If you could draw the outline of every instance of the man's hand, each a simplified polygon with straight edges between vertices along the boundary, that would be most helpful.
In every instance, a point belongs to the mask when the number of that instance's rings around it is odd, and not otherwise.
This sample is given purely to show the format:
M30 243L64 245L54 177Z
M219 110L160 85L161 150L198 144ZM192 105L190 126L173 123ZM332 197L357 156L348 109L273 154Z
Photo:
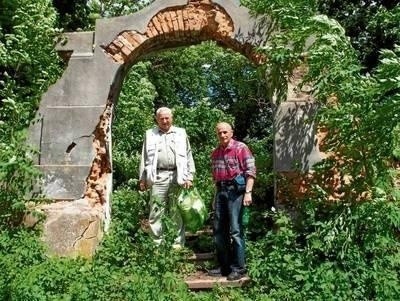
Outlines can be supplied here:
M186 181L183 185L184 188L187 189L192 187L193 185L192 181Z
M251 192L249 193L246 192L244 195L243 201L243 205L246 206L248 206L252 204L252 197Z
M139 181L139 187L140 191L144 191L147 190L147 186L145 182L146 181L141 181L143 180Z

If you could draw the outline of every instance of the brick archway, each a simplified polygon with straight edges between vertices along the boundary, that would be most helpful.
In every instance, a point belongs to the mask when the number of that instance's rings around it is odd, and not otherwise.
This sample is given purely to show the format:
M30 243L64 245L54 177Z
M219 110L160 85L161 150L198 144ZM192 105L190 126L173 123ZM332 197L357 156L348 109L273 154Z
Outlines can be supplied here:
M202 41L211 40L217 41L222 47L230 48L237 52L241 53L256 64L262 62L263 57L257 54L254 49L257 44L254 40L243 41L240 36L234 34L234 22L225 9L218 4L208 1L191 0L184 6L169 7L158 12L148 23L143 33L134 30L130 30L122 32L110 43L102 46L106 53L116 61L121 64L125 64L136 61L141 55L163 49L173 47L190 45L198 43Z
M65 34L65 39L57 45L57 49L68 61L68 65L62 77L43 95L37 115L37 121L30 128L29 142L40 151L35 163L44 173L43 181L40 185L45 196L59 203L63 200L69 209L73 200L77 207L84 205L87 209L84 214L90 211L87 225L93 225L93 220L105 224L106 229L110 219L110 196L112 192L112 171L111 126L113 110L121 88L123 79L130 67L142 57L152 52L177 47L195 44L208 40L213 40L223 47L232 49L244 55L254 63L261 63L265 58L256 54L255 49L262 43L267 43L271 33L267 17L263 17L264 22L250 15L247 9L239 5L239 1L231 0L159 0L135 14L116 18L97 20L94 32L80 32ZM298 121L303 118L307 119L311 112L308 94L294 91L294 86L289 85L288 102L278 109L276 143L277 147L275 170L290 168L288 162L301 160L307 164L318 159L318 150L315 150L313 128L309 123L303 125L299 121L293 129L288 131L287 124L294 118ZM64 254L80 253L78 238L73 238L73 245L54 252ZM56 228L47 228L47 234L54 232L57 238L58 233ZM288 81L295 83L299 76L295 76ZM84 227L84 234L92 231ZM284 138L289 135L294 136L291 140ZM94 235L95 244L100 235ZM57 205L57 210L67 213ZM79 239L85 236L81 233Z
M144 55L169 48L195 44L208 40L213 40L223 47L232 49L243 54L255 63L259 63L264 59L253 50L267 37L261 31L256 19L251 16L246 8L239 6L239 1L227 0L179 0L167 1L159 0L135 14L121 17L97 20L95 31L68 33L64 35L64 40L57 45L57 49L68 61L68 65L62 77L43 96L37 116L39 121L31 126L30 141L40 152L35 161L44 173L43 192L48 198L60 201L85 198L93 205L105 205L111 192L112 175L111 170L110 127L113 105L118 97L124 76L129 68Z

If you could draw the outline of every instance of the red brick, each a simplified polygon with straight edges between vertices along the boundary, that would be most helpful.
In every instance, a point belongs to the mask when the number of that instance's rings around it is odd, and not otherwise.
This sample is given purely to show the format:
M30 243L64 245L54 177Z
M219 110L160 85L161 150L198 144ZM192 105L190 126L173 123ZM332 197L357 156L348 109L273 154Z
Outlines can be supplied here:
M165 20L163 15L162 14L158 14L157 16L156 14L156 18L158 18L158 22L159 21L162 28L162 32L165 34L167 34L169 32L169 28L166 21Z
M166 23L167 24L169 28L169 32L172 32L174 29L172 18L172 16L170 12L171 11L167 11L162 14Z
M141 44L134 38L134 34L130 33L126 36L126 40L130 43L131 46L132 44L133 49L131 50L133 50L139 46Z
M121 53L125 55L127 57L129 57L132 51L133 50L131 50L128 48L124 46L124 47L121 48Z
M161 24L158 19L156 15L154 18L153 16L152 22L158 33L157 35L162 33L163 31L161 25Z
M143 35L139 33L135 32L133 32L132 34L131 32L131 37L140 44L141 44L147 40L147 38Z
M119 38L116 39L111 43L114 44L116 47L121 48L123 47L123 43L122 42L117 39Z
M135 49L138 45L137 41L132 37L133 32L124 32L122 35Z
M178 21L178 17L176 13L177 12L171 11L170 13L172 17L172 21L175 34L175 37L179 37L180 35L179 25Z
M158 36L159 33L158 32L156 28L155 27L153 22L150 22L148 28L151 32L151 36L153 37ZM149 36L150 38L150 35Z
M185 30L184 23L184 19L182 10L178 10L177 13L177 19L179 27L180 32Z
M120 53L116 53L118 54L113 55L113 59L117 62L121 64L123 64L125 61L121 54Z
M135 48L126 38L121 35L119 35L118 38L123 44L124 45L123 49L125 47L131 51L133 51ZM122 51L122 48L121 49Z
M150 22L148 25L147 29L145 33L145 35L149 38L155 37L154 36L154 35L152 31L152 27L153 27L152 23Z
M106 47L106 51L109 53L114 54L118 53L120 50L120 48L115 45L112 43Z
M184 31L187 32L190 30L189 17L189 15L188 10L184 9L182 12L183 16L184 27Z

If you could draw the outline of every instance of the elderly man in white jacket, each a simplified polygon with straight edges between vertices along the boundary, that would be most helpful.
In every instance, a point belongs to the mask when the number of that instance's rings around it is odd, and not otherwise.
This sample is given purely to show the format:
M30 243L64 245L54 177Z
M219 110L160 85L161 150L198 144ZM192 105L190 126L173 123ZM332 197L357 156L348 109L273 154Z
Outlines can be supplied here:
M176 200L170 197L179 185L185 188L190 188L193 184L193 178L195 171L195 166L189 141L185 129L173 126L173 115L171 109L164 107L160 107L156 112L156 119L158 127L146 131L143 144L139 175L139 187L141 191L151 189L150 206L149 222L152 234L156 243L161 243L162 238L162 218L166 213L177 224L177 236L175 240L174 247L178 248L184 245L185 239L185 231L181 216L176 206Z

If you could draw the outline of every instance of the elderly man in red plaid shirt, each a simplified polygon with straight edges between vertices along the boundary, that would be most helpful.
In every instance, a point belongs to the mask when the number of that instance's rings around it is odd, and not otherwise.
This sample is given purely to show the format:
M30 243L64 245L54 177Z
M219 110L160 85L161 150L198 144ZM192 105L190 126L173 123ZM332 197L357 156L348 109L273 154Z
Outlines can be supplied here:
M239 280L246 274L245 257L245 248L244 231L242 222L243 208L252 204L252 190L256 174L255 160L247 145L233 139L233 131L231 125L225 122L219 122L216 127L216 132L219 142L219 146L211 153L212 169L213 179L216 185L216 191L214 203L214 237L219 267L208 271L209 276L227 276L227 280Z

